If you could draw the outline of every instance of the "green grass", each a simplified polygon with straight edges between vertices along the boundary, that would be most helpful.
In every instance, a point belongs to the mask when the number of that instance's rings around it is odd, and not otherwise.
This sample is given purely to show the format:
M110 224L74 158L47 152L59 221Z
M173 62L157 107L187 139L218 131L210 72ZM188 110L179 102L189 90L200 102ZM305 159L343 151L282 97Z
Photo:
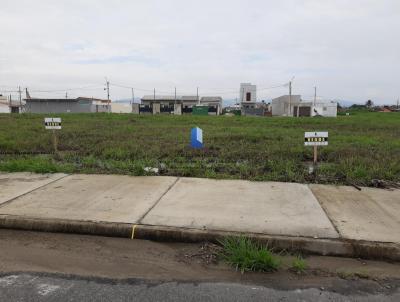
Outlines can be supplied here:
M269 272L276 271L280 265L280 259L266 246L261 245L250 239L245 237L228 237L221 241L223 249L221 256L224 261L243 273L247 271L264 272Z
M43 121L45 115L25 114L18 115L0 114L0 170L9 171L96 173L108 173L138 175L146 175L144 167L157 167L163 164L166 168L162 171L162 175L254 180L265 181L310 182L370 185L371 179L379 179L400 182L400 113L357 112L350 116L340 116L336 118L275 118L184 116L141 116L125 114L62 114L63 129L57 132L59 137L59 156L52 155L51 131L44 130ZM320 163L316 180L308 175L307 166L312 160L312 148L303 147L304 131L329 130L329 146L319 148ZM203 128L205 148L201 150L192 150L189 146L190 128L196 126Z
M292 261L292 265L291 269L297 273L303 273L306 269L307 265L305 260L299 255Z

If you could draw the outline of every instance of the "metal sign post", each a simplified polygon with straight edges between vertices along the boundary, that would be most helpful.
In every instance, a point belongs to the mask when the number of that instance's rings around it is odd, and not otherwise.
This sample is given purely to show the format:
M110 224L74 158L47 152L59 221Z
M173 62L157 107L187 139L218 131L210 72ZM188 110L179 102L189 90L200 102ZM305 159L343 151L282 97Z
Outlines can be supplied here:
M58 141L57 137L56 130L61 130L61 118L46 118L44 119L45 129L48 130L52 130L52 136L53 146L55 154L59 153L58 152Z
M56 132L55 130L52 130L53 138L53 144L54 152L57 153L58 153L57 139Z
M327 146L328 144L328 132L305 132L305 146L313 146L314 148L314 155L313 160L314 166L316 166L318 159L318 146Z
M318 151L317 147L318 148L315 144L314 149L314 154L313 161L315 166L317 163L317 155L318 157L317 153L317 149Z

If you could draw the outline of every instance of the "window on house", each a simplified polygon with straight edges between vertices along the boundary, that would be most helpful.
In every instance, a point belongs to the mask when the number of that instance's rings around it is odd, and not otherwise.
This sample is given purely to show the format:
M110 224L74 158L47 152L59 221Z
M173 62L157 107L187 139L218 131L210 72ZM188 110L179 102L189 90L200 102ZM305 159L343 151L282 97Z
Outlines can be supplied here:
M327 111L327 107L323 107L323 111Z
M246 94L246 101L251 101L251 94L252 93L248 92Z

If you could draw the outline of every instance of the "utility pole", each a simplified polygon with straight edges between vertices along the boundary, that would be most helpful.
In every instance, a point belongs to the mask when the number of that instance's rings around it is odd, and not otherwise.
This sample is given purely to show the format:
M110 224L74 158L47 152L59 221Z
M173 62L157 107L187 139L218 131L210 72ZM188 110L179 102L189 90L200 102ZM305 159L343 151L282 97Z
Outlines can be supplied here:
M106 84L107 96L107 100L110 101L110 93L109 84L110 84L108 80L107 79Z
M107 91L107 98L108 106L108 110L109 114L111 112L110 107L110 87L109 89L110 83L107 78L105 78L106 80L106 88L103 89Z
M18 88L19 97L20 107L20 111L22 107L22 93L20 85Z
M290 81L289 84L289 101L288 112L288 116L291 116L291 112L292 98L292 81Z
M398 97L397 102L397 109L399 109L399 103L400 99Z
M134 104L134 92L133 88L131 88L132 98L131 105Z
M314 90L314 108L316 105L317 92L317 88L315 85Z
M153 99L155 102L156 98L156 91L154 87L153 94Z
M175 86L174 93L174 105L176 105L177 97L176 88Z
M65 95L65 98L68 99L68 93L66 91Z
M199 98L199 87L197 87L197 101L198 105L200 105Z
M297 106L297 115L296 113L297 117L300 117L300 112L301 102L301 98L300 101Z

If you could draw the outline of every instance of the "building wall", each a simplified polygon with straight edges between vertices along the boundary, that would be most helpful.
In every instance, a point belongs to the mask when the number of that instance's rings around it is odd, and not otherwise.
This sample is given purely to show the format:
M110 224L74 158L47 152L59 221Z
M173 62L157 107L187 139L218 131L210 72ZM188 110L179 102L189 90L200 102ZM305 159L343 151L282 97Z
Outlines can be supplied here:
M140 108L139 110L140 107L140 104L135 103L133 104L132 105L132 113L137 114L141 113L140 112Z
M251 83L241 83L240 86L240 100L241 102L245 102L247 101L246 98L247 93L250 93L250 102L255 102L257 101L256 90L257 92L256 85L251 85Z
M206 106L210 107L209 112L210 115L220 115L222 112L222 97L202 97L199 101L192 97L184 97L177 97L176 101L173 99L168 99L156 98L156 100L152 99L144 98L141 99L141 107L146 106L150 109L148 113L156 114L160 113L167 114L173 114L177 115L188 114L192 114L193 107L198 106Z
M312 111L312 116L319 115L321 115L327 117L337 117L337 102L333 101L326 101L324 102L317 102L315 106Z
M291 107L291 111L290 116L294 116L295 112L295 107L299 105L299 106L304 107L306 106L311 107L311 116L321 115L327 117L337 117L337 102L333 101L322 101L320 100L316 102L315 107L312 101L307 101L301 100L301 95L292 95ZM273 116L288 116L289 104L289 98L288 94L283 96L279 97L272 100L271 108Z
M154 103L152 104L153 114L160 114L160 103Z
M0 103L0 113L10 113L10 109L9 105L4 103Z
M10 113L9 101L7 97L5 96L0 96L0 113Z
M265 110L262 108L243 108L242 111L242 115L249 116L264 116L264 114Z
M73 102L69 101L63 102L49 102L43 101L39 102L26 100L26 112L33 113L85 113L96 112L96 106L92 105L92 101L85 101Z
M182 115L182 105L180 104L175 104L174 107L174 115Z
M107 104L102 103L98 102L96 102L91 105L91 107L90 112L95 113L105 113L109 112L109 105ZM111 108L111 105L110 106Z
M111 112L114 113L132 113L132 106L131 104L117 103L111 103Z
M290 99L289 95L285 95L280 97L279 97L272 100L271 107L272 115L275 116L288 116L289 105L289 101ZM293 116L294 110L294 105L296 105L301 102L301 96L299 95L292 95L291 102L292 105L291 108L290 116Z

